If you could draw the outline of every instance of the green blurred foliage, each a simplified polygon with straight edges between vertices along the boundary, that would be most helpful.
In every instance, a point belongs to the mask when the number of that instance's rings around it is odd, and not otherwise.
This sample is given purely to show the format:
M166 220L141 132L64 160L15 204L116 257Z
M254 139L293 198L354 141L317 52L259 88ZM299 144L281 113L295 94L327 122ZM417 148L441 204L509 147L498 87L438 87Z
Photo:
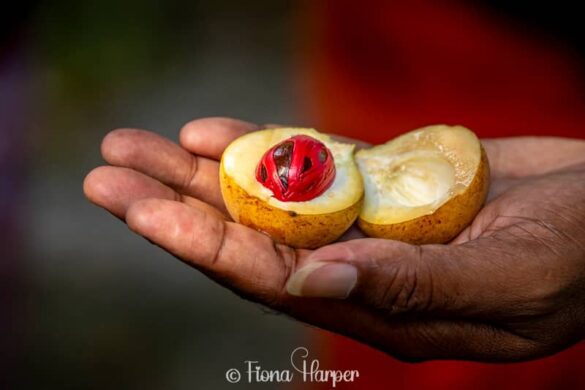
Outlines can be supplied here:
M283 318L267 318L257 307L237 297L178 262L168 261L169 256L131 235L123 224L86 202L80 187L85 174L99 163L99 141L110 128L129 126L145 127L171 137L176 136L179 126L192 115L237 113L262 118L263 113L288 112L286 56L294 2L263 0L241 2L224 0L168 1L44 1L31 8L18 55L24 54L31 83L31 149L22 152L29 161L28 192L23 195L28 212L21 217L27 233L26 249L29 259L19 264L26 264L27 298L22 355L17 374L25 388L99 388L232 388L224 379L225 370L253 357L275 364L287 361L290 350L299 345L299 325ZM294 122L285 115L274 119Z
M33 88L38 106L35 126L41 140L40 153L45 163L61 165L81 160L79 145L101 124L107 126L119 120L112 111L111 101L131 91L156 82L172 72L176 73L187 67L196 67L203 59L205 48L214 47L224 51L236 46L281 46L287 26L285 22L290 14L291 2L262 0L243 2L225 0L213 1L102 0L98 1L43 1L33 11L29 27L30 57L34 67Z

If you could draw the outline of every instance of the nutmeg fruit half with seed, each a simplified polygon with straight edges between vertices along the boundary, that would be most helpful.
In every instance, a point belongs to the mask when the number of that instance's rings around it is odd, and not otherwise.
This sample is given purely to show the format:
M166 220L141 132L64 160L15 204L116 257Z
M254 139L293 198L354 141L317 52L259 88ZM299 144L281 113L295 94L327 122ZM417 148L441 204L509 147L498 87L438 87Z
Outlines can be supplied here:
M336 240L354 223L361 209L363 197L363 182L354 159L354 145L337 142L329 136L311 129L295 128L266 129L249 133L233 141L223 153L220 168L220 184L223 197L229 213L235 221L266 233L279 242L298 248L316 248Z

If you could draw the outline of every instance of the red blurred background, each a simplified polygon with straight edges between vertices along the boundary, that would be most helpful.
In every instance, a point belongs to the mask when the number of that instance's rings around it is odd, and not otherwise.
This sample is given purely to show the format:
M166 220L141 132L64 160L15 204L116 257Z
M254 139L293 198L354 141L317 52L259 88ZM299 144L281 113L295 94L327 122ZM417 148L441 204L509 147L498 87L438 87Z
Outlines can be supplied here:
M576 29L576 19L569 9L553 9L537 5L507 5L490 2L449 1L445 2L419 1L400 2L384 1L359 2L341 0L309 3L306 11L309 24L303 36L303 43L308 44L302 68L308 84L305 109L319 128L378 144L408 130L434 123L465 124L484 138L521 135L546 135L584 138L585 134L585 80L582 33ZM554 357L521 364L488 364L453 362L432 362L415 365L400 362L342 337L317 332L315 337L330 354L329 364L335 367L359 369L361 377L357 384L342 384L339 388L382 389L456 388L491 389L515 389L584 388L585 345L579 345Z

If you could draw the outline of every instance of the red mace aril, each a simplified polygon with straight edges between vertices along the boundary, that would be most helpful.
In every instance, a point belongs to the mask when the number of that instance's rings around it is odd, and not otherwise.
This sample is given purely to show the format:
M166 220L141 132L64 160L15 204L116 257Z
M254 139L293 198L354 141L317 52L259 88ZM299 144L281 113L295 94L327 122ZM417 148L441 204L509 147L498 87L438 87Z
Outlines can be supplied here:
M269 149L263 156L256 169L256 179L273 192L275 198L282 201L292 201L297 202L311 200L325 192L333 183L335 176L335 164L330 150L321 142L311 137L304 135L296 135L283 141Z

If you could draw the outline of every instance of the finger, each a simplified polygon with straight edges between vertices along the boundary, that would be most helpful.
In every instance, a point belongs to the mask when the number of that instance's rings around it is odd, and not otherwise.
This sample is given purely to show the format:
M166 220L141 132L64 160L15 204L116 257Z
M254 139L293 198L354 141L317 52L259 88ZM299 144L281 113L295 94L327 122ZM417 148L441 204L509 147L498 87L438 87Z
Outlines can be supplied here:
M83 189L86 196L91 202L106 209L119 218L123 218L127 209L132 202L143 198L147 198L151 197L165 199L175 199L175 193L172 189L153 179L127 168L122 168L105 166L96 168L89 173L84 180Z
M127 210L131 204L141 199L154 198L172 200L179 200L189 205L200 208L221 218L223 214L213 207L194 198L178 194L171 188L148 176L128 168L104 166L95 169L88 174L84 181L83 187L86 197L93 203L107 210L119 218L124 219Z
M200 199L223 211L225 207L219 188L219 178L218 174L219 166L217 162L203 157L193 155L171 141L154 133L142 130L126 129L111 131L104 139L102 143L102 153L105 160L109 163L116 166L130 168L143 173L169 186L179 193Z
M509 315L510 307L517 313L523 310L527 313L538 310L522 304L541 301L525 296L535 291L532 281L539 278L534 270L517 259L510 259L505 255L514 249L509 244L488 238L461 245L434 245L416 246L396 241L377 239L363 239L333 244L316 250L304 262L288 282L287 291L293 295L311 297L348 298L392 315L400 313L436 313L467 318L492 318ZM514 269L520 269L519 274L513 272L509 265L514 260ZM537 257L538 253L530 253L530 248L524 255ZM537 294L548 293L539 290Z
M192 121L186 124L182 129L180 135L180 142L183 147L195 154L218 160L220 159L224 149L235 139L248 132L263 129L268 129L288 127L294 127L294 126L271 123L260 125L229 118L205 118ZM334 139L340 142L357 144L358 149L372 146L364 142L346 137L336 135L332 135Z
M488 157L493 178L506 177L515 178L543 174L565 168L569 166L585 162L585 141L581 140L557 137L514 137L510 138L486 139L481 140Z
M200 208L187 206L178 202L159 199L146 199L132 204L126 215L126 221L131 229L170 252L185 262L193 266L242 295L267 304L277 301L284 293L284 285L290 271L294 266L296 252L288 247L277 245L268 236L239 224L224 221Z
M212 159L219 160L225 148L235 139L248 132L260 129L258 125L244 121L228 118L215 117L217 118L205 118L194 120L186 124L180 131L180 144L186 149L192 153Z

